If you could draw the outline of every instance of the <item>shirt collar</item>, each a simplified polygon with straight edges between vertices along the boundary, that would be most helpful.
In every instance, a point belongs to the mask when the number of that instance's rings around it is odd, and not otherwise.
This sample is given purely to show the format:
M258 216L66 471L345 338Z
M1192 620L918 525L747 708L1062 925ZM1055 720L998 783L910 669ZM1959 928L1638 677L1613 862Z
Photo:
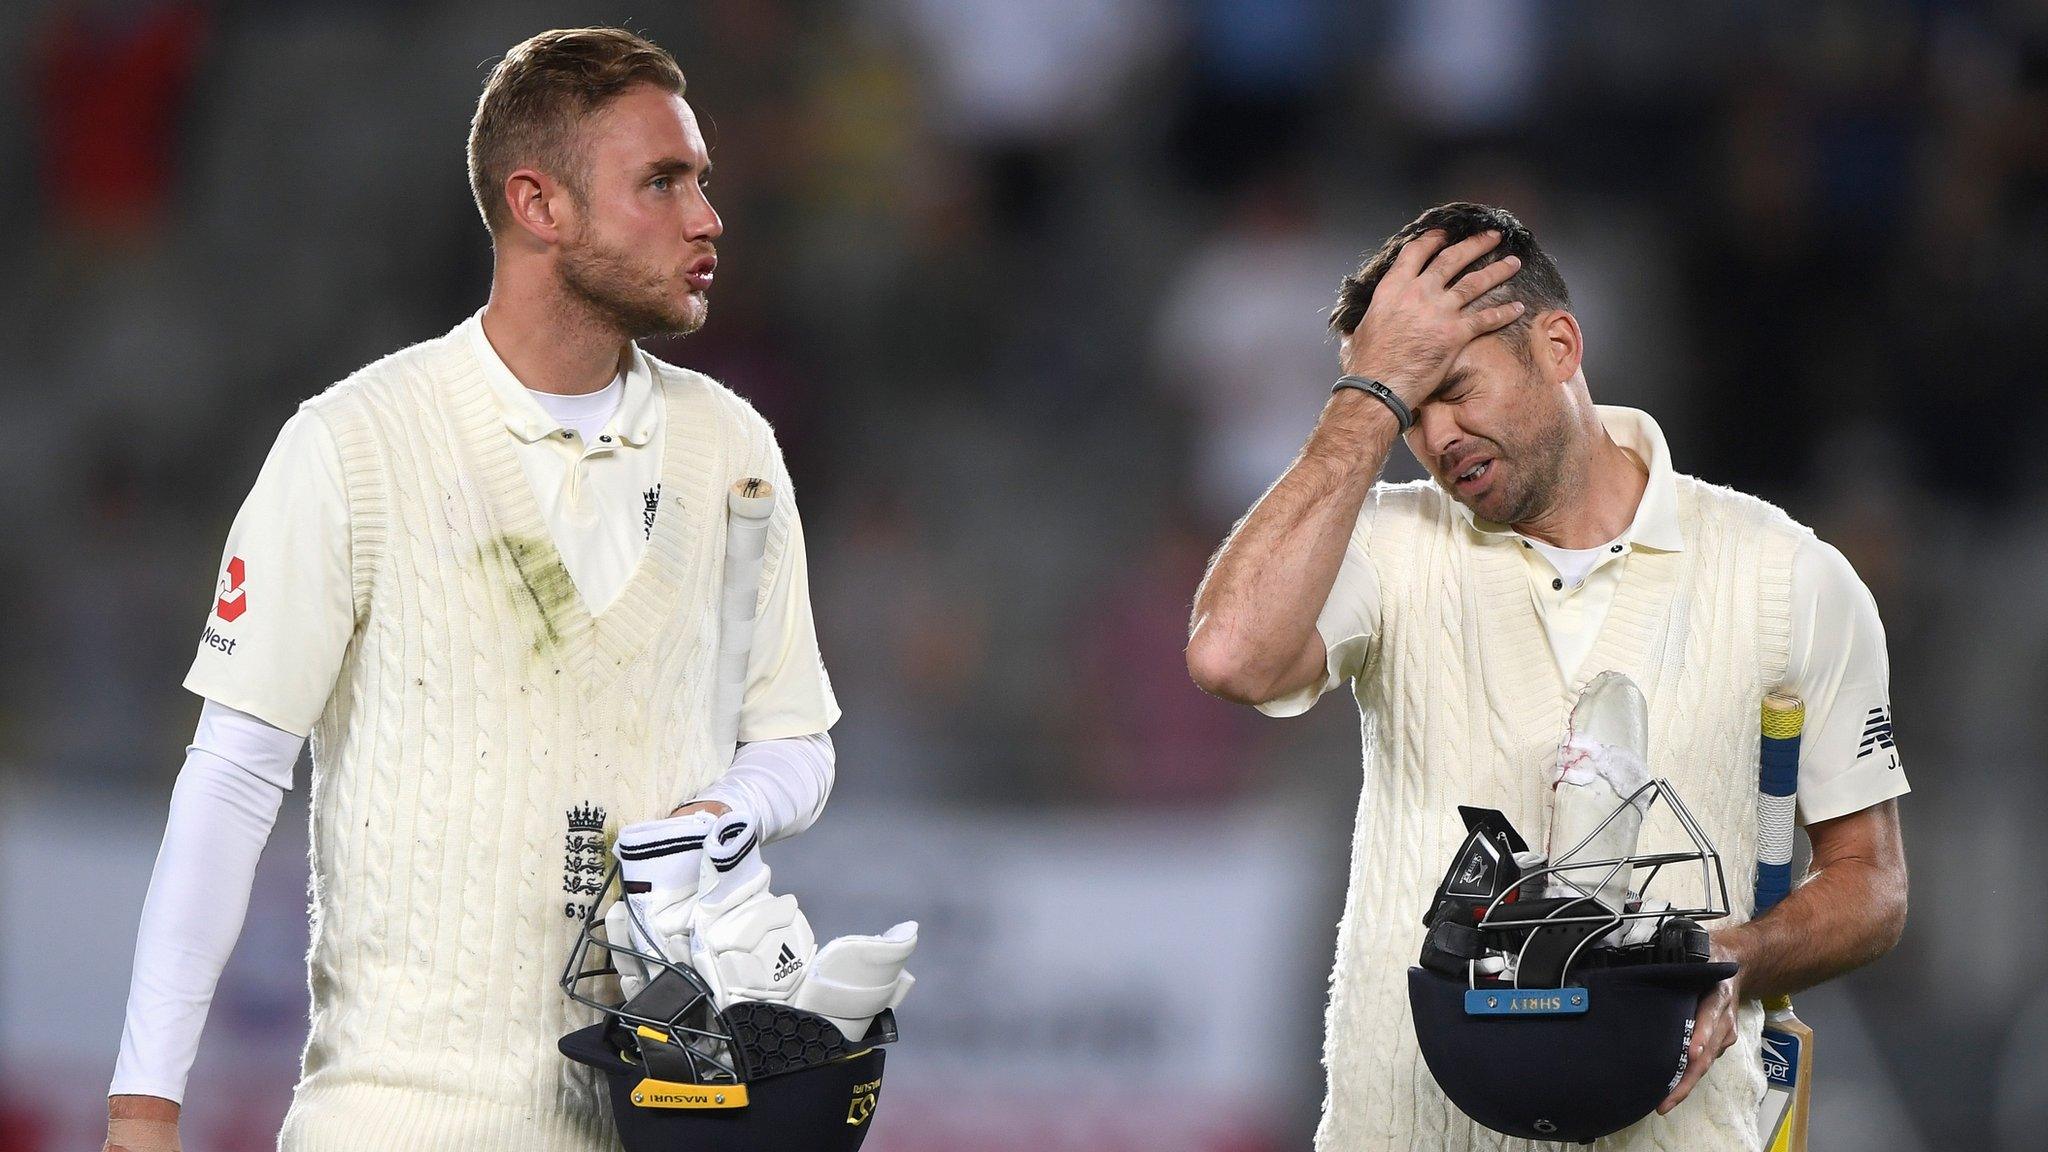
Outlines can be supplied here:
M1683 538L1677 515L1677 488L1667 443L1659 425L1647 412L1627 407L1599 405L1595 411L1610 438L1644 462L1648 469L1647 485L1633 519L1621 541L1672 553L1683 550ZM1452 499L1459 515L1479 534L1491 537L1511 538L1519 536L1510 526L1478 518L1465 504Z
M465 322L466 333L507 429L524 442L531 443L557 434L562 426L552 418L502 360L484 332L480 310ZM635 345L630 345L621 406L611 425L627 445L642 447L654 437L660 416L652 370L646 355Z

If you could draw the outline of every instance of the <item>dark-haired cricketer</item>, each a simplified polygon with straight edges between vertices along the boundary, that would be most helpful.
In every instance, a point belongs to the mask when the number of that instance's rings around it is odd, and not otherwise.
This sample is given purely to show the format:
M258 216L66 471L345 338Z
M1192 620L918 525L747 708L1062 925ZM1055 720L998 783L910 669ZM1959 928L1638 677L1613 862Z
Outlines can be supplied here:
M1502 808L1535 843L1546 838L1559 741L1578 691L1607 669L1631 675L1650 701L1650 769L1673 782L1721 852L1736 907L1713 931L1714 951L1741 971L1703 998L1685 1070L1658 1111L1599 1146L1701 1152L1757 1148L1759 998L1795 992L1869 962L1893 946L1904 927L1907 883L1895 798L1908 790L1891 736L1885 640L1873 600L1842 555L1770 503L1677 472L1664 432L1646 412L1594 405L1582 363L1586 348L1561 274L1530 231L1506 210L1462 203L1436 207L1396 233L1343 284L1331 323L1341 338L1340 381L1298 457L1222 545L1197 593L1187 657L1191 674L1205 690L1280 717L1305 711L1324 692L1348 682L1363 718L1364 774L1326 1022L1328 1094L1316 1146L1327 1151L1529 1148L1467 1119L1443 1096L1418 1055L1406 999L1406 970L1419 953L1424 905L1463 834L1458 803ZM1813 847L1810 878L1764 917L1747 920L1755 847L1760 704L1772 690L1802 697L1807 715L1796 808ZM1403 440L1430 477L1408 485L1377 482L1395 440Z

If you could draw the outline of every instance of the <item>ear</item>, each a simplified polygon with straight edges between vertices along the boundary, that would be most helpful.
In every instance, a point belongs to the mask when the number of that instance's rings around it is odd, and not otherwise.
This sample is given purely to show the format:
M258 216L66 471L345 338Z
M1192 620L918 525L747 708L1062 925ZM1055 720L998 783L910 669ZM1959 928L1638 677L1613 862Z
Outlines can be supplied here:
M1582 333L1574 316L1564 310L1553 310L1539 314L1533 319L1527 334L1533 359L1545 378L1556 384L1571 379L1579 370L1583 353Z
M565 227L574 225L574 205L568 189L562 182L534 168L523 167L508 175L504 188L509 217L515 227L544 245L552 245L561 240Z

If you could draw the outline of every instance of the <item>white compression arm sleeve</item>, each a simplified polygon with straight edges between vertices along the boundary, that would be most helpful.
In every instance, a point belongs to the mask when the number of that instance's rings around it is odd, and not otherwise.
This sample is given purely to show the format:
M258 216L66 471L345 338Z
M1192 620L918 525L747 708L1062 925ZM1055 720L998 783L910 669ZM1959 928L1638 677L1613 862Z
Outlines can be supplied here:
M259 856L271 832L304 738L281 730L254 717L208 700L173 791L166 828L141 916L123 1036L109 1095L150 1095L181 1102L214 990L242 929Z
M692 799L718 801L753 815L764 842L795 836L812 825L824 809L835 780L835 751L828 734L820 733L805 736L759 741L741 745L727 773Z

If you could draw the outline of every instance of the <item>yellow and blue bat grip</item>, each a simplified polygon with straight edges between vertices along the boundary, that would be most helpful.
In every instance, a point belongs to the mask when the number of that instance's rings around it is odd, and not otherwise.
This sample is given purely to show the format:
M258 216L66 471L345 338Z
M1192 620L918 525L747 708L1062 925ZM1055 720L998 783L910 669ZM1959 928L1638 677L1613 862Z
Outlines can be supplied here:
M1757 864L1753 918L1766 912L1790 891L1800 739L1804 720L1803 701L1785 694L1771 693L1765 697L1762 706L1759 776Z

